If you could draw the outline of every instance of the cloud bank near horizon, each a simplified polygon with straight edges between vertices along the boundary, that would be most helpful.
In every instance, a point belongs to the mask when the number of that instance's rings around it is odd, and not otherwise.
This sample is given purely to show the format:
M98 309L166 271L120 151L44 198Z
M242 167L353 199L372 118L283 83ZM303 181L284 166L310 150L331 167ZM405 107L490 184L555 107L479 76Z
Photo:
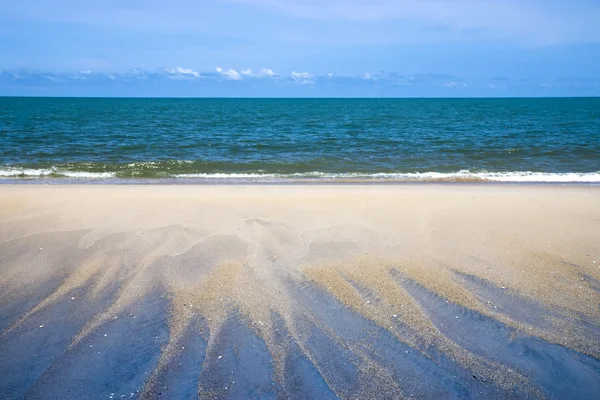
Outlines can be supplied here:
M348 96L369 97L465 97L476 96L495 97L518 96L562 96L566 90L585 96L600 95L600 79L560 77L552 80L534 79L513 79L508 77L496 76L483 79L469 79L450 74L430 73L402 74L391 71L382 71L354 76L347 76L330 73L323 75L295 71L285 74L266 68L255 71L249 68L240 69L217 67L212 71L201 71L190 68L177 66L152 70L132 69L122 72L98 72L90 70L59 73L24 69L0 71L0 95L76 95L103 96L110 95L111 90L118 96L187 96L210 97L217 96L233 97L237 96L276 97L298 96L335 97L336 92L342 97Z

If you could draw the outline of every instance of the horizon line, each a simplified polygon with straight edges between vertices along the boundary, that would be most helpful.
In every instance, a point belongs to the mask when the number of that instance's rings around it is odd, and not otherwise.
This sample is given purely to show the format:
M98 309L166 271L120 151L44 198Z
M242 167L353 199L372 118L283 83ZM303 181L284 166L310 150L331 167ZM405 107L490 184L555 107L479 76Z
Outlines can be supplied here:
M600 98L600 94L587 96L491 96L408 96L404 97L386 96L379 97L371 96L342 96L338 97L332 96L268 96L264 97L256 96L192 96L113 96L73 96L49 95L41 96L19 95L4 95L0 94L0 98L6 99L9 98L21 98L74 99L205 99L209 100L242 99L274 99L324 99L357 99L355 100L382 99L398 100L407 99L508 99L591 99Z

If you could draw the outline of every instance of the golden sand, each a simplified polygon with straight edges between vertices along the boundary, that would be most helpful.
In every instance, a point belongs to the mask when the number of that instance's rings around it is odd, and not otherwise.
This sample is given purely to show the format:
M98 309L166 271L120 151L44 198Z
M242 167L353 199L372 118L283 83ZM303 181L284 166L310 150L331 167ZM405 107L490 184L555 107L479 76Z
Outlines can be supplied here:
M310 360L314 359L297 326L298 319L318 320L298 303L288 288L308 284L317 286L358 314L389 331L401 341L426 352L432 345L479 375L509 389L515 381L527 386L526 378L508 368L489 362L460 347L436 328L417 301L399 282L403 276L445 299L491 317L518 330L599 358L600 342L579 321L600 325L600 294L592 282L600 280L600 189L595 187L567 187L484 185L180 186L0 186L0 246L19 249L0 255L0 304L25 296L53 278L62 282L45 299L17 319L7 331L25 322L30 316L54 304L74 288L89 287L87 301L93 302L103 290L116 290L116 300L88 322L72 341L72 346L119 313L154 290L165 290L171 302L170 338L156 370L158 374L178 348L178 339L195 315L204 317L209 328L207 353L225 321L238 315L266 344L273 357L275 374L281 377L286 347L275 339L275 315ZM530 324L486 306L456 274L470 274L552 311L542 326ZM365 354L359 354L362 370L380 376L390 390L400 390L380 365ZM405 331L394 326L398 319L409 327ZM150 378L145 394L153 391ZM39 247L41 237L49 247Z

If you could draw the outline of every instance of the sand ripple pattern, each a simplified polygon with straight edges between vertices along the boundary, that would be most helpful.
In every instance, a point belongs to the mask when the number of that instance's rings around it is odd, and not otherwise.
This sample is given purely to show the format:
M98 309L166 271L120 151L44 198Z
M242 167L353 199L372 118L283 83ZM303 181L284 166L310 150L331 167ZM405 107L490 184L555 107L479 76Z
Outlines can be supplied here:
M349 398L593 398L600 390L600 231L600 192L595 188L546 188L454 186L418 187L255 187L3 187L0 221L0 398Z

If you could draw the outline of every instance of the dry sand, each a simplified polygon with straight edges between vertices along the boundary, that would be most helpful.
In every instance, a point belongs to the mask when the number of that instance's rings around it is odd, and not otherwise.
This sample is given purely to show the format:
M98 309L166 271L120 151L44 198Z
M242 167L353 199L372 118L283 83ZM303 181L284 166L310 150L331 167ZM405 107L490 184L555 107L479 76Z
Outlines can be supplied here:
M61 186L21 185L0 187L0 366L0 397L5 398L131 398L222 398L273 397L288 398L513 397L586 398L600 389L600 188L502 185L413 185L152 186Z

